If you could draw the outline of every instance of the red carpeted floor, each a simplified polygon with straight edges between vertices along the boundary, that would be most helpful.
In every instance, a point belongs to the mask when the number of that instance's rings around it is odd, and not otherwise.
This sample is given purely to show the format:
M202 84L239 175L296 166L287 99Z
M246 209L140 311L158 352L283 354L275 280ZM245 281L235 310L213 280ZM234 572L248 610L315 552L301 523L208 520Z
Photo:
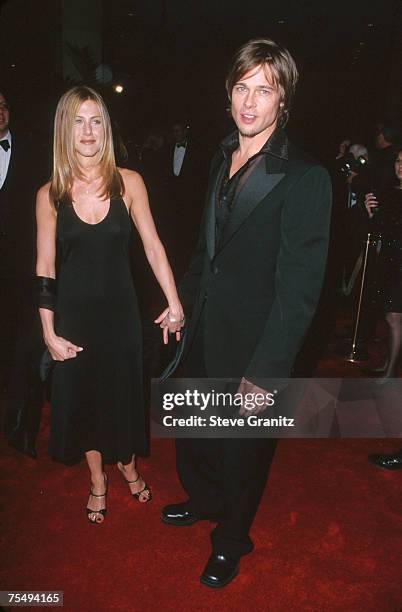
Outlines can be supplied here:
M254 610L272 612L402 612L402 472L388 473L366 463L369 452L390 452L398 448L398 440L284 440L279 443L269 480L252 532L255 548L254 554L242 559L240 576L224 590L214 591L199 584L199 576L209 554L209 523L203 522L181 529L162 525L158 516L162 505L184 499L175 472L173 443L169 440L154 440L151 458L141 463L141 471L153 490L154 500L144 506L133 500L115 467L108 467L109 483L108 514L103 525L94 527L87 522L84 511L87 500L88 479L85 464L68 468L52 462L46 454L48 416L46 412L38 446L39 460L27 459L1 442L2 503L1 508L2 539L1 546L2 569L0 590L64 590L64 610L71 612L91 612L155 610L200 611L213 609L228 611ZM320 373L358 375L339 358L327 354L320 366Z

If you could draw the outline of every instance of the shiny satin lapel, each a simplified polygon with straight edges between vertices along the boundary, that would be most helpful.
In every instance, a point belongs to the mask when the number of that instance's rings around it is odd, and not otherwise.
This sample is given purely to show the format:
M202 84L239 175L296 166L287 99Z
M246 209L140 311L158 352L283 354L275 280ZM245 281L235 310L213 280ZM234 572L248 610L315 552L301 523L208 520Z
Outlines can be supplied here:
M13 142L11 150L11 154L9 162L9 164L7 172L6 177L1 188L1 189L4 193L10 184L11 184L13 177L15 166L15 147L14 142Z
M216 237L215 239L216 225L216 192L222 178L225 169L225 165L222 155L216 161L212 169L209 184L209 188L207 196L208 210L206 222L206 240L208 253L211 259L214 257L215 251L215 245Z
M265 164L263 159L257 165L246 181L243 187L237 196L235 201L234 206L224 230L219 246L220 251L261 201L278 185L285 175L285 173L279 171L282 167L283 160L279 157L268 155Z

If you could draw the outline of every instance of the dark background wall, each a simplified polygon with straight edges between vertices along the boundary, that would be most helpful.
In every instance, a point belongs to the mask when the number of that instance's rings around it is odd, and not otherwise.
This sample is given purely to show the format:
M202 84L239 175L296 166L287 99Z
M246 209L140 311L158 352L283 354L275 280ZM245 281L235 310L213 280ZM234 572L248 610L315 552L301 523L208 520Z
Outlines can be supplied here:
M370 143L375 122L386 115L397 121L401 106L401 13L399 0L362 0L325 2L316 0L197 1L175 0L92 0L85 2L66 0L2 0L0 19L0 91L4 91L12 102L14 124L22 130L37 134L43 148L49 147L54 109L58 97L81 72L83 81L98 63L108 67L102 75L112 73L112 81L99 85L121 127L124 139L141 144L151 127L167 125L180 116L189 121L195 134L203 135L213 146L230 127L226 112L224 77L233 52L242 43L254 36L268 36L288 47L297 61L301 77L288 130L293 140L312 153L324 159L330 156L339 139L348 134L355 141ZM123 94L115 94L112 86L118 82L124 86ZM75 57L68 53L66 43L70 40L75 47ZM89 43L89 53L81 48Z

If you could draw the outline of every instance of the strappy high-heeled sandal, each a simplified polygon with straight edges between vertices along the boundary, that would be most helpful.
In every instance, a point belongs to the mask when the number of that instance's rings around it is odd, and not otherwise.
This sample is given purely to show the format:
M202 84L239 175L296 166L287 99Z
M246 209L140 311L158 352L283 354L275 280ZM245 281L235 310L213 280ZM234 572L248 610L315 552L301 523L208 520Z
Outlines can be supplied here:
M104 520L107 511L105 507L98 510L94 510L86 506L86 512L88 519L91 524L101 524ZM106 474L104 474L105 488L105 493L100 495L94 494L91 486L90 491L90 496L98 498L106 497L107 493L107 479ZM103 516L103 520L98 520L98 518L91 519L90 516L92 514L99 514Z
M139 501L139 503L147 503L152 500L152 494L150 489L144 480L144 487L139 491L133 493L130 488L131 495ZM129 481L124 475L124 468L123 464L119 462L118 464L118 468L127 484L130 485L135 483L141 478L141 474L137 471L137 477L134 481ZM146 496L141 499L141 494Z

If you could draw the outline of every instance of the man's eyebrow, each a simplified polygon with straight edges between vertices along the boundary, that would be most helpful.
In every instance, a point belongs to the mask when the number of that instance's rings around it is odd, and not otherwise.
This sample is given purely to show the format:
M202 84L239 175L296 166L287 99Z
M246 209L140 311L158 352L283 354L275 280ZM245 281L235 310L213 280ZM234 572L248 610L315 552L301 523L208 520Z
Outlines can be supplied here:
M261 85L257 85L256 88L261 89L269 89L273 90L276 88L272 85L268 84L259 84ZM243 86L248 87L247 83L240 81L234 84L236 85L233 86Z

